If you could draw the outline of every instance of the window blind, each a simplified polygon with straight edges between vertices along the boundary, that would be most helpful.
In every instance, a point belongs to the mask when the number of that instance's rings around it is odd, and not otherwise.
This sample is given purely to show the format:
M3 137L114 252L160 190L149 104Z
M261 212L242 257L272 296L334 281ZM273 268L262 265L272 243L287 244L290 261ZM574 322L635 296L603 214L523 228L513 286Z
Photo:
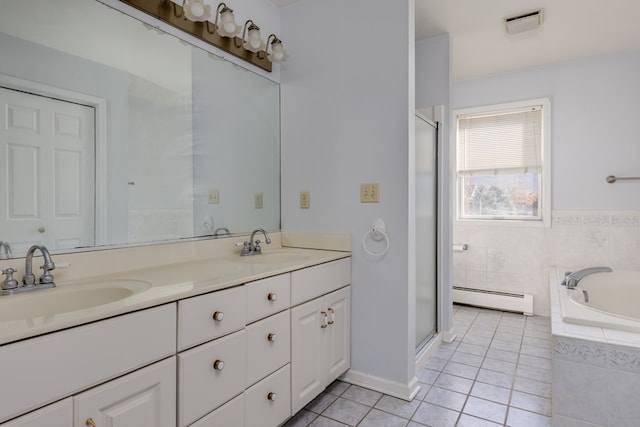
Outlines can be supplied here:
M458 128L457 137L457 170L459 175L537 172L542 171L542 106L537 106L524 109L469 115L458 116L457 124Z

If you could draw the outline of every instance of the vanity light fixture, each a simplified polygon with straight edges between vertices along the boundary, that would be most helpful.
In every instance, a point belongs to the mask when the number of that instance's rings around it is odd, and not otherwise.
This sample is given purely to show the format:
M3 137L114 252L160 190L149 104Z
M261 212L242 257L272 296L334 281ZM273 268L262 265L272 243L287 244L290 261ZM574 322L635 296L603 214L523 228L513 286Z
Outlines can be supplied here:
M213 9L208 0L119 0L123 2L137 8L151 16L159 19L201 40L269 72L272 72L272 63L280 63L286 61L288 55L283 47L282 42L275 34L271 34L265 42L261 36L259 26L251 19L247 20L243 26L236 24L233 10L224 3L219 3L215 10L215 20L211 21ZM242 30L242 37L238 36Z
M243 32L242 39L242 46L247 50L253 52L257 52L261 51L266 50L267 45L262 39L260 33L260 29L251 19L246 21ZM245 36L248 38L245 40Z

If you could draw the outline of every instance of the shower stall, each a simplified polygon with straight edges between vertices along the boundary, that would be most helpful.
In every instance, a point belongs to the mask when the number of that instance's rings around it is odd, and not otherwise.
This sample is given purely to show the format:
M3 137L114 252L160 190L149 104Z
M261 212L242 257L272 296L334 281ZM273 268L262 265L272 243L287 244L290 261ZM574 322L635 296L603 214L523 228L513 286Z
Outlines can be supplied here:
M438 331L437 318L437 265L438 189L438 123L427 119L420 114L416 114L415 149L415 158L416 252L416 352L420 351Z

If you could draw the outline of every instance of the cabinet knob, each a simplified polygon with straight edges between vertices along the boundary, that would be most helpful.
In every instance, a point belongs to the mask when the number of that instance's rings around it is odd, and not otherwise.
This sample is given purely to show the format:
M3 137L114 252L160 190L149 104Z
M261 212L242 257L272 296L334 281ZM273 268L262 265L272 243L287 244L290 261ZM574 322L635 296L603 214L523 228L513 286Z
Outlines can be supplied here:
M327 313L323 311L321 311L322 321L321 328L327 328L328 324L327 317Z
M222 321L224 318L224 313L220 311L215 311L213 315L213 320L218 321Z
M329 318L327 323L330 325L334 324L334 314L335 314L334 310L330 307L328 309L329 314Z
M276 301L277 299L277 294L275 293L269 293L268 296L268 300L271 301Z
M213 368L216 370L223 370L225 365L224 361L220 360L216 360L213 364Z
M85 425L87 426L94 427L98 427L92 418L88 418L85 422Z
M274 392L269 392L267 396L267 399L271 401L275 401L277 397L277 394Z
M277 337L278 336L274 333L269 333L267 338L268 338L269 343L270 342L275 342Z

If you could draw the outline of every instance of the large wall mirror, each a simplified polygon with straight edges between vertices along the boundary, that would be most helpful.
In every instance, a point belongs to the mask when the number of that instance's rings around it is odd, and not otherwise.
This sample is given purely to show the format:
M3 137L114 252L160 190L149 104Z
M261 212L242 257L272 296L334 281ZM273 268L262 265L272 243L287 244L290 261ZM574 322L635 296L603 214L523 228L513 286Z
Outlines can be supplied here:
M274 231L280 227L280 131L279 84L224 60L95 0L19 0L0 3L0 202L0 241L8 243L14 257L23 256L30 245L40 243L57 252L93 247L156 242L194 237L244 233L259 227ZM7 257L7 247L0 247L0 257Z

